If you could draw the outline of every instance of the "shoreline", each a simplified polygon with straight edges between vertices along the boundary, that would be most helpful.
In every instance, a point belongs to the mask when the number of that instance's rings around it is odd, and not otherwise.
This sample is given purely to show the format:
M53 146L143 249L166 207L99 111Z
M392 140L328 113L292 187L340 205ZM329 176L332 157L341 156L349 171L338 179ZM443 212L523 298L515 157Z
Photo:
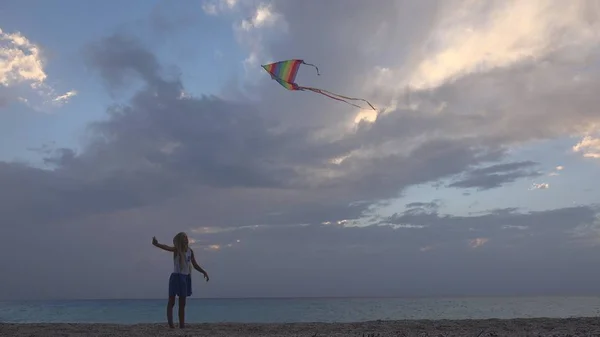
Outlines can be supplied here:
M396 296L318 296L260 296L238 297L201 297L191 296L188 300L267 300L344 300L350 299L363 300L368 300L372 299L377 300L393 299L398 300L427 300L432 299L436 300L455 299L484 299L491 298L508 299L512 298L516 299L531 298L600 298L600 294L596 293L584 294L538 294L534 293L532 294L493 294L489 295L479 294L474 295L462 294L445 294L414 296L404 296L400 295ZM137 298L111 297L87 298L79 297L77 298L0 298L0 302L54 302L99 301L166 301L165 297L143 297Z
M0 323L0 336L22 337L27 336L65 336L69 337L90 336L112 336L116 337L127 336L211 336L215 337L236 336L321 336L375 336L379 337L390 336L436 336L468 336L472 337L503 336L600 336L600 317L578 317L576 318L554 318L468 319L454 320L450 319L430 320L383 320L347 323L190 323L183 329L169 329L165 323L135 324L75 323Z

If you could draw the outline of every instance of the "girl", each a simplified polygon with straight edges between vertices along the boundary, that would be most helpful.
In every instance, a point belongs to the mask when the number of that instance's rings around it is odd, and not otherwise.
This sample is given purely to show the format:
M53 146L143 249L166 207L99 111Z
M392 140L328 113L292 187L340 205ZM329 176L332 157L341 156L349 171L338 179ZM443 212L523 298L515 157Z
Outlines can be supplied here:
M207 282L209 279L208 274L196 262L193 250L189 248L188 237L184 232L179 232L173 239L173 247L159 243L154 236L151 244L162 249L173 253L174 270L170 276L169 281L169 298L167 306L167 315L168 323L171 328L175 327L173 323L173 308L175 304L175 297L179 296L179 310L178 312L180 328L184 328L185 318L185 312L186 298L192 295L191 280L191 267L202 273Z

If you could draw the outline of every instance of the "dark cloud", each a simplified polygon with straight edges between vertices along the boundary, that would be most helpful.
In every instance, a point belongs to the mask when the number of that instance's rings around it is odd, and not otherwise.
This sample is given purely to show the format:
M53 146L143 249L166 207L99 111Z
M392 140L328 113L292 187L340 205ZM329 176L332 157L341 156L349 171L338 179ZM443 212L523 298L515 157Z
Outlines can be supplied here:
M534 212L506 210L471 216L455 216L429 212L420 214L400 213L388 219L388 223L365 227L347 227L339 225L311 225L227 227L220 226L188 233L199 242L193 245L201 262L211 273L211 282L203 285L196 276L195 292L201 296L339 296L358 295L369 296L486 295L568 293L582 294L598 290L600 274L590 268L598 251L590 236L598 209L591 207L574 207L565 209ZM0 256L0 263L7 272L4 283L16 285L2 297L16 298L46 296L65 297L156 297L163 293L170 266L170 255L150 246L150 237L144 236L144 228L153 227L172 217L168 214L164 218L146 217L133 211L92 218L83 223L64 225L43 236L29 235L30 248L20 253L23 259L36 266L36 278L23 278L7 255ZM168 242L177 228L174 223L157 234L160 241ZM55 250L46 250L43 239L52 240ZM68 244L56 239L61 235L70 237ZM48 261L70 261L66 263L52 264ZM135 284L130 288L123 289L123 284ZM396 224L415 225L393 228ZM102 283L94 282L94 278L102 278Z
M439 200L434 200L430 202L413 202L405 205L406 208L413 210L438 210L441 205L441 201Z
M524 212L516 208L499 209L490 211L483 214L467 216L444 215L439 213L437 209L429 210L421 208L411 208L401 213L397 213L379 223L381 224L402 225L417 225L425 227L419 232L424 232L426 237L433 235L447 236L455 232L461 235L470 232L472 236L491 237L498 241L506 239L505 244L510 244L510 241L524 235L537 237L539 240L565 240L565 234L579 225L594 224L598 210L594 207L580 206L553 210ZM508 233L513 236L503 238L501 233ZM532 244L530 240L526 244ZM550 241L545 242L550 245Z
M468 188L476 188L479 190L483 190L500 187L501 186L508 183L513 182L521 178L526 178L537 177L542 175L541 171L531 170L531 167L539 164L529 161L498 164L482 168L473 169L467 172L460 179L448 185L451 187Z
M365 160L350 158L340 164L331 164L332 159L369 145L366 138L351 135L334 140L315 137L320 128L300 126L278 130L281 124L261 114L259 108L247 102L233 102L213 97L190 97L183 95L185 88L177 76L167 76L155 56L132 37L116 34L91 45L86 51L87 60L113 90L125 89L135 77L143 84L126 105L115 105L108 110L108 119L92 123L89 127L89 140L80 154L68 149L60 149L51 153L44 161L54 169L44 170L24 167L20 175L38 176L38 182L20 187L28 194L44 196L34 199L8 202L6 208L12 210L23 209L18 203L35 204L39 214L27 216L52 222L74 217L146 206L201 187L212 189L255 189L253 193L239 201L259 205L270 199L272 207L280 215L253 214L255 223L318 223L343 219L358 219L374 204L397 195L404 187L453 175L476 163L500 159L503 152L474 146L472 139L436 139L420 144L407 153ZM21 166L6 165L6 175L15 174ZM230 221L247 223L247 217Z
M153 54L151 53L142 46L140 41L136 38L122 34L114 34L88 46L85 51L85 56L88 63L101 73L103 79L112 87L119 89L123 88L128 80L139 78L155 90L161 89L161 93L166 90L180 90L183 88L177 87L178 82L167 83L160 75L161 67Z

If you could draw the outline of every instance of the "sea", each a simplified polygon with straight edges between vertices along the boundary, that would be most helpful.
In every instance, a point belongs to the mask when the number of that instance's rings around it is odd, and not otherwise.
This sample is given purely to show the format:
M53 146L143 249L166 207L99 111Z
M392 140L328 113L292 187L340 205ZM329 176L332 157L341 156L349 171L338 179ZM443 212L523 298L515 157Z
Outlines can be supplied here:
M186 308L186 322L191 323L234 322L261 323L322 322L354 322L378 320L431 319L527 318L542 317L560 318L600 316L600 297L479 297L475 298L420 298L416 299L396 298L295 298L229 299L211 299L189 298ZM128 324L165 322L166 300L57 300L53 301L0 301L0 323L105 323ZM174 309L174 317L177 318L177 304Z

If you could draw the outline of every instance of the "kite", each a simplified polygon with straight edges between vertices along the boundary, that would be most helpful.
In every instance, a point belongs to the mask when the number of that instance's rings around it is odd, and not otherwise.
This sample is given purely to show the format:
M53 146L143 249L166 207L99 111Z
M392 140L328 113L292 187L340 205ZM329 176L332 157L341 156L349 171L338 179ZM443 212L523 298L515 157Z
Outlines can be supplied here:
M367 103L375 111L377 110L366 100L358 98L352 98L333 93L322 89L300 86L294 82L300 66L302 64L314 67L317 71L317 75L320 75L318 67L312 64L307 63L299 59L292 59L268 64L262 66L271 76L271 78L275 80L286 89L293 91L306 91L306 90L321 94L325 96L348 104L362 109L363 107L348 101L362 101Z

